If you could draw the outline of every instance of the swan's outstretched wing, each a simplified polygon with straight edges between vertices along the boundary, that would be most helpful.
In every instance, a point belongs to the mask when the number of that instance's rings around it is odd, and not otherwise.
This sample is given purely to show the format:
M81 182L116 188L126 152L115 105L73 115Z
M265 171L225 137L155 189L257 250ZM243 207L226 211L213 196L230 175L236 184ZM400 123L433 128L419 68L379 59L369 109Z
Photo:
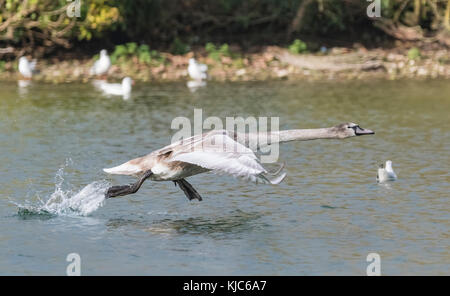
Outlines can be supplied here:
M252 150L237 142L232 139L226 134L215 134L205 135L204 141L198 142L189 149L176 152L171 156L169 161L179 161L193 164L210 170L215 173L222 174L226 174L256 182L279 184L284 178L286 174L283 174L273 180L269 180L265 175L267 172L259 162Z

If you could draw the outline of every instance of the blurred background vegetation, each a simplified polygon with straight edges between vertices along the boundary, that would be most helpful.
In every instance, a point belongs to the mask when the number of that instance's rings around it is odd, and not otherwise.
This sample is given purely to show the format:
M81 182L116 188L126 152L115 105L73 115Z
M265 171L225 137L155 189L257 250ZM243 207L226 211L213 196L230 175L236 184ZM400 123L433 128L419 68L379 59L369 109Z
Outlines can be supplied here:
M367 7L370 3L365 0L161 0L81 0L80 17L67 17L66 8L73 3L68 0L0 0L0 55L9 53L13 56L32 53L36 56L42 56L63 49L71 49L89 53L100 48L115 48L115 45L133 42L140 44L149 44L152 49L166 50L174 54L184 54L196 46L204 46L209 42L207 50L210 54L228 55L229 48L215 48L214 44L237 44L247 51L259 45L293 45L292 50L303 51L307 46L294 40L299 39L308 42L308 50L319 50L321 46L347 45L358 41L368 47L379 46L390 46L394 40L432 42L450 46L450 0L379 0L381 4L381 18L369 18L366 13ZM118 47L114 57L119 59L131 51L141 52L141 59L149 63L157 57L155 52L151 52L146 48L122 48Z

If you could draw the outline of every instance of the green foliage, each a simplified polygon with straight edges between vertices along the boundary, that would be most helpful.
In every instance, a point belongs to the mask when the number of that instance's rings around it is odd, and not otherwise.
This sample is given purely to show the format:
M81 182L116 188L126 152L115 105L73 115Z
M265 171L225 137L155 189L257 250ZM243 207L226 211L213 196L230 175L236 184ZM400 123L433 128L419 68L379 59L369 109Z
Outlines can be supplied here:
M109 4L107 0L90 0L88 5L82 5L82 15L74 33L76 33L79 40L85 39L89 40L93 37L101 37L104 31L113 30L115 29L121 20L119 9L113 5ZM83 10L84 12L84 18L83 15Z
M440 57L438 60L438 62L442 65L450 65L450 57L442 56L444 57Z
M176 55L183 55L189 52L190 50L190 46L187 44L183 42L177 37L176 37L174 41L172 43L170 48L170 52Z
M409 59L411 60L415 60L421 57L421 54L419 49L415 47L414 47L410 49L407 54Z
M143 44L139 46L137 50L137 55L140 62L143 63L150 64L152 60L152 56L157 56L157 52L155 51L151 51L149 46L145 44Z
M129 61L136 57L140 63L151 64L160 64L165 62L165 58L160 55L158 51L154 50L151 50L149 46L145 44L138 45L134 42L130 42L128 43L116 46L114 51L110 57L113 64L124 63Z
M89 40L94 37L101 37L104 32L109 30L113 30L120 19L120 14L118 8L111 5L111 1L99 0L82 1L79 8L80 16L69 17L68 11L68 7L75 7L75 2L68 2L65 0L32 0L28 1L16 0L0 0L0 40L14 44L24 44L31 43L37 46L51 47L58 46L70 47L71 43L77 39L82 40Z
M428 36L444 36L441 31L450 31L450 2L446 0L433 1L417 0L412 1L394 0L381 0L383 18L379 20L369 19L366 15L368 1L317 0L292 0L286 1L264 0L170 0L81 0L81 16L73 18L66 16L66 7L73 3L66 0L0 0L0 43L9 45L42 46L49 49L57 46L72 47L77 40L108 39L111 32L118 33L126 40L137 40L167 48L174 54L185 54L195 45L202 44L212 40L217 43L223 41L240 43L245 46L283 42L276 36L286 36L301 12L301 21L296 25L295 32L311 36L331 36L336 40L343 37L336 37L336 33L363 38L365 32L369 34L368 43L384 33L376 28L376 23L385 22L412 27L418 26ZM217 47L212 43L207 45L208 54L215 59L232 54L226 44ZM304 44L291 45L294 52L305 52ZM148 60L148 55L143 48L142 60ZM140 51L136 48L130 48L132 52Z
M307 51L307 47L306 43L298 39L296 39L288 48L291 53L295 54L299 54L306 53Z
M242 58L238 58L234 60L233 61L233 66L236 68L240 69L245 68L245 66L244 62Z
M218 61L223 57L233 57L233 55L230 50L228 44L223 44L219 47L217 47L212 43L210 42L205 45L205 49L208 54L208 58L209 57L214 60Z

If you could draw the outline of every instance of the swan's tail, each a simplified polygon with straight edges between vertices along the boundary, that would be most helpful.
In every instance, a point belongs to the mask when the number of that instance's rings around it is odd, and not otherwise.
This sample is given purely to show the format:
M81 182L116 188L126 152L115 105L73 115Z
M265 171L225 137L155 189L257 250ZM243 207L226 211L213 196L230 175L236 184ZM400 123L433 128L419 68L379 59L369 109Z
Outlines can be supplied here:
M135 164L130 163L130 161L115 167L109 168L104 168L103 171L109 174L129 175L135 175L141 173L142 171L141 167Z

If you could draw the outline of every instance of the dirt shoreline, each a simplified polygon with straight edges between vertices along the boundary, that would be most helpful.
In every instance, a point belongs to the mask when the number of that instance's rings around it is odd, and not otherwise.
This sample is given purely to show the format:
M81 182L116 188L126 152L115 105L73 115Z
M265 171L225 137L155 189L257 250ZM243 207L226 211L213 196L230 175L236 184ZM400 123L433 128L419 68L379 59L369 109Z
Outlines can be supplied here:
M299 80L353 80L375 78L392 80L401 79L450 79L450 53L449 49L427 50L421 50L419 56L413 58L408 54L408 50L398 48L388 49L342 48L327 49L325 54L293 54L284 48L269 46L256 53L241 54L238 59L222 55L219 59L212 59L203 52L191 52L185 55L172 55L168 53L160 53L165 62L151 65L140 63L137 57L132 57L124 63L111 65L108 75L108 80L115 81L119 80L126 76L130 76L135 80L144 82L183 81L189 80L187 71L188 59L194 56L201 62L207 64L209 68L209 79L215 81L261 81L278 79ZM52 83L85 82L93 78L89 74L89 70L95 59L84 59L58 60L54 58L38 61L37 69L40 72L33 76L33 80ZM17 62L4 62L0 70L0 80L9 81L20 79L17 69Z

